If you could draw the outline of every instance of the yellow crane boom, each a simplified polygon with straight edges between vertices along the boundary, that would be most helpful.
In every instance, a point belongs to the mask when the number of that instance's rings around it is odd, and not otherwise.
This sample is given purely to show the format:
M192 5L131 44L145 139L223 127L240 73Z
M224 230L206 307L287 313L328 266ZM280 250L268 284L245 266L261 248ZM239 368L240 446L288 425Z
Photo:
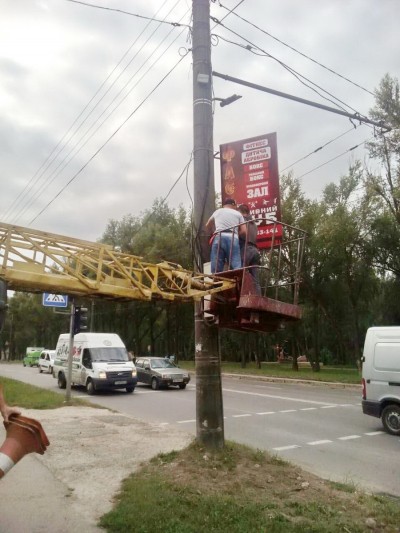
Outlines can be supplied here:
M192 272L170 262L154 264L142 261L141 257L118 252L109 245L82 240L0 222L0 278L5 279L10 290L33 292L47 292L125 300L149 300L156 298L171 300L187 300L196 299L233 288L235 283L227 279Z

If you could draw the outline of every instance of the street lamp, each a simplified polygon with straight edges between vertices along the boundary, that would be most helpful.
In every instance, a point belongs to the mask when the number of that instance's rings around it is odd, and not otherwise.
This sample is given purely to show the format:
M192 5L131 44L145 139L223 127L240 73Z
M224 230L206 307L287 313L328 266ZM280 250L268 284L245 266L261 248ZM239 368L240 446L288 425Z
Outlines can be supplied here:
M222 98L213 98L213 101L220 101L220 106L223 107L229 105L234 102L241 98L243 96L234 94L234 95L224 99Z

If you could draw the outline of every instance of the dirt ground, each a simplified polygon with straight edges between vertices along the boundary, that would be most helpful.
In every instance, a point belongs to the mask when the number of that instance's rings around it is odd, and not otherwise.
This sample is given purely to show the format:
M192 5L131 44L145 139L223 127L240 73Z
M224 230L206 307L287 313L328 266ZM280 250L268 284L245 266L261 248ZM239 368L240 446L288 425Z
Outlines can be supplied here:
M78 512L88 514L95 524L99 517L112 508L114 495L118 492L122 480L137 469L141 462L146 461L158 454L181 449L191 442L193 437L185 433L158 425L145 423L133 418L106 410L87 407L66 407L53 410L24 410L24 415L40 421L50 441L50 445L43 456L35 455L53 474L56 478L65 484L70 492L69 504L75 507Z

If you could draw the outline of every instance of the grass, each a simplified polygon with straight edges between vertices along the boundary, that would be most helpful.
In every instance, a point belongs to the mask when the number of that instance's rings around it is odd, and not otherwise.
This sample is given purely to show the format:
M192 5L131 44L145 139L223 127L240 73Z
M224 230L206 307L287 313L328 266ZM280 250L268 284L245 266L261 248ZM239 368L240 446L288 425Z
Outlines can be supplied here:
M12 379L1 377L0 380L3 386L3 392L8 405L26 409L53 409L65 406L66 404L64 395L60 394ZM72 399L67 405L78 405L93 406L91 403L78 399Z
M359 492L352 485L336 484L325 481L267 453L240 445L227 442L224 449L212 455L195 443L181 451L159 455L125 480L117 497L114 509L101 518L99 525L111 533L155 533L159 532L170 533L265 533L361 533L369 531L390 533L399 532L400 514L399 502L390 498L380 497Z
M222 362L221 367L221 372L242 375L252 375L262 377L274 377L292 379L298 379L315 381L336 382L348 384L361 384L361 375L357 369L353 368L330 366L322 366L319 372L315 372L309 367L300 366L298 371L292 370L291 364L280 364L272 362L271 363L265 362L261 364L261 369L258 369L255 363L247 363L246 367L242 368L240 363ZM195 367L193 361L183 361L179 361L179 366L188 370L194 371Z

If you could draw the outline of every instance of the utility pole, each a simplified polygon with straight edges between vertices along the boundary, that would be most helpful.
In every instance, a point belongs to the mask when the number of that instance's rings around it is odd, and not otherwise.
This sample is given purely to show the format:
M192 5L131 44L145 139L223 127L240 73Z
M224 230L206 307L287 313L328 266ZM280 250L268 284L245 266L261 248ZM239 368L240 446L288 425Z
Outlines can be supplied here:
M215 204L212 93L211 43L210 32L210 0L192 0L193 27L192 42L193 66L193 153L194 175L194 219L195 241L195 270L203 272L203 264L209 260L210 249L204 225L214 210ZM203 302L195 302L195 353L196 375L196 418L197 440L209 450L219 449L224 446L224 428L220 362L218 348L218 331L216 326L209 326L204 322Z

